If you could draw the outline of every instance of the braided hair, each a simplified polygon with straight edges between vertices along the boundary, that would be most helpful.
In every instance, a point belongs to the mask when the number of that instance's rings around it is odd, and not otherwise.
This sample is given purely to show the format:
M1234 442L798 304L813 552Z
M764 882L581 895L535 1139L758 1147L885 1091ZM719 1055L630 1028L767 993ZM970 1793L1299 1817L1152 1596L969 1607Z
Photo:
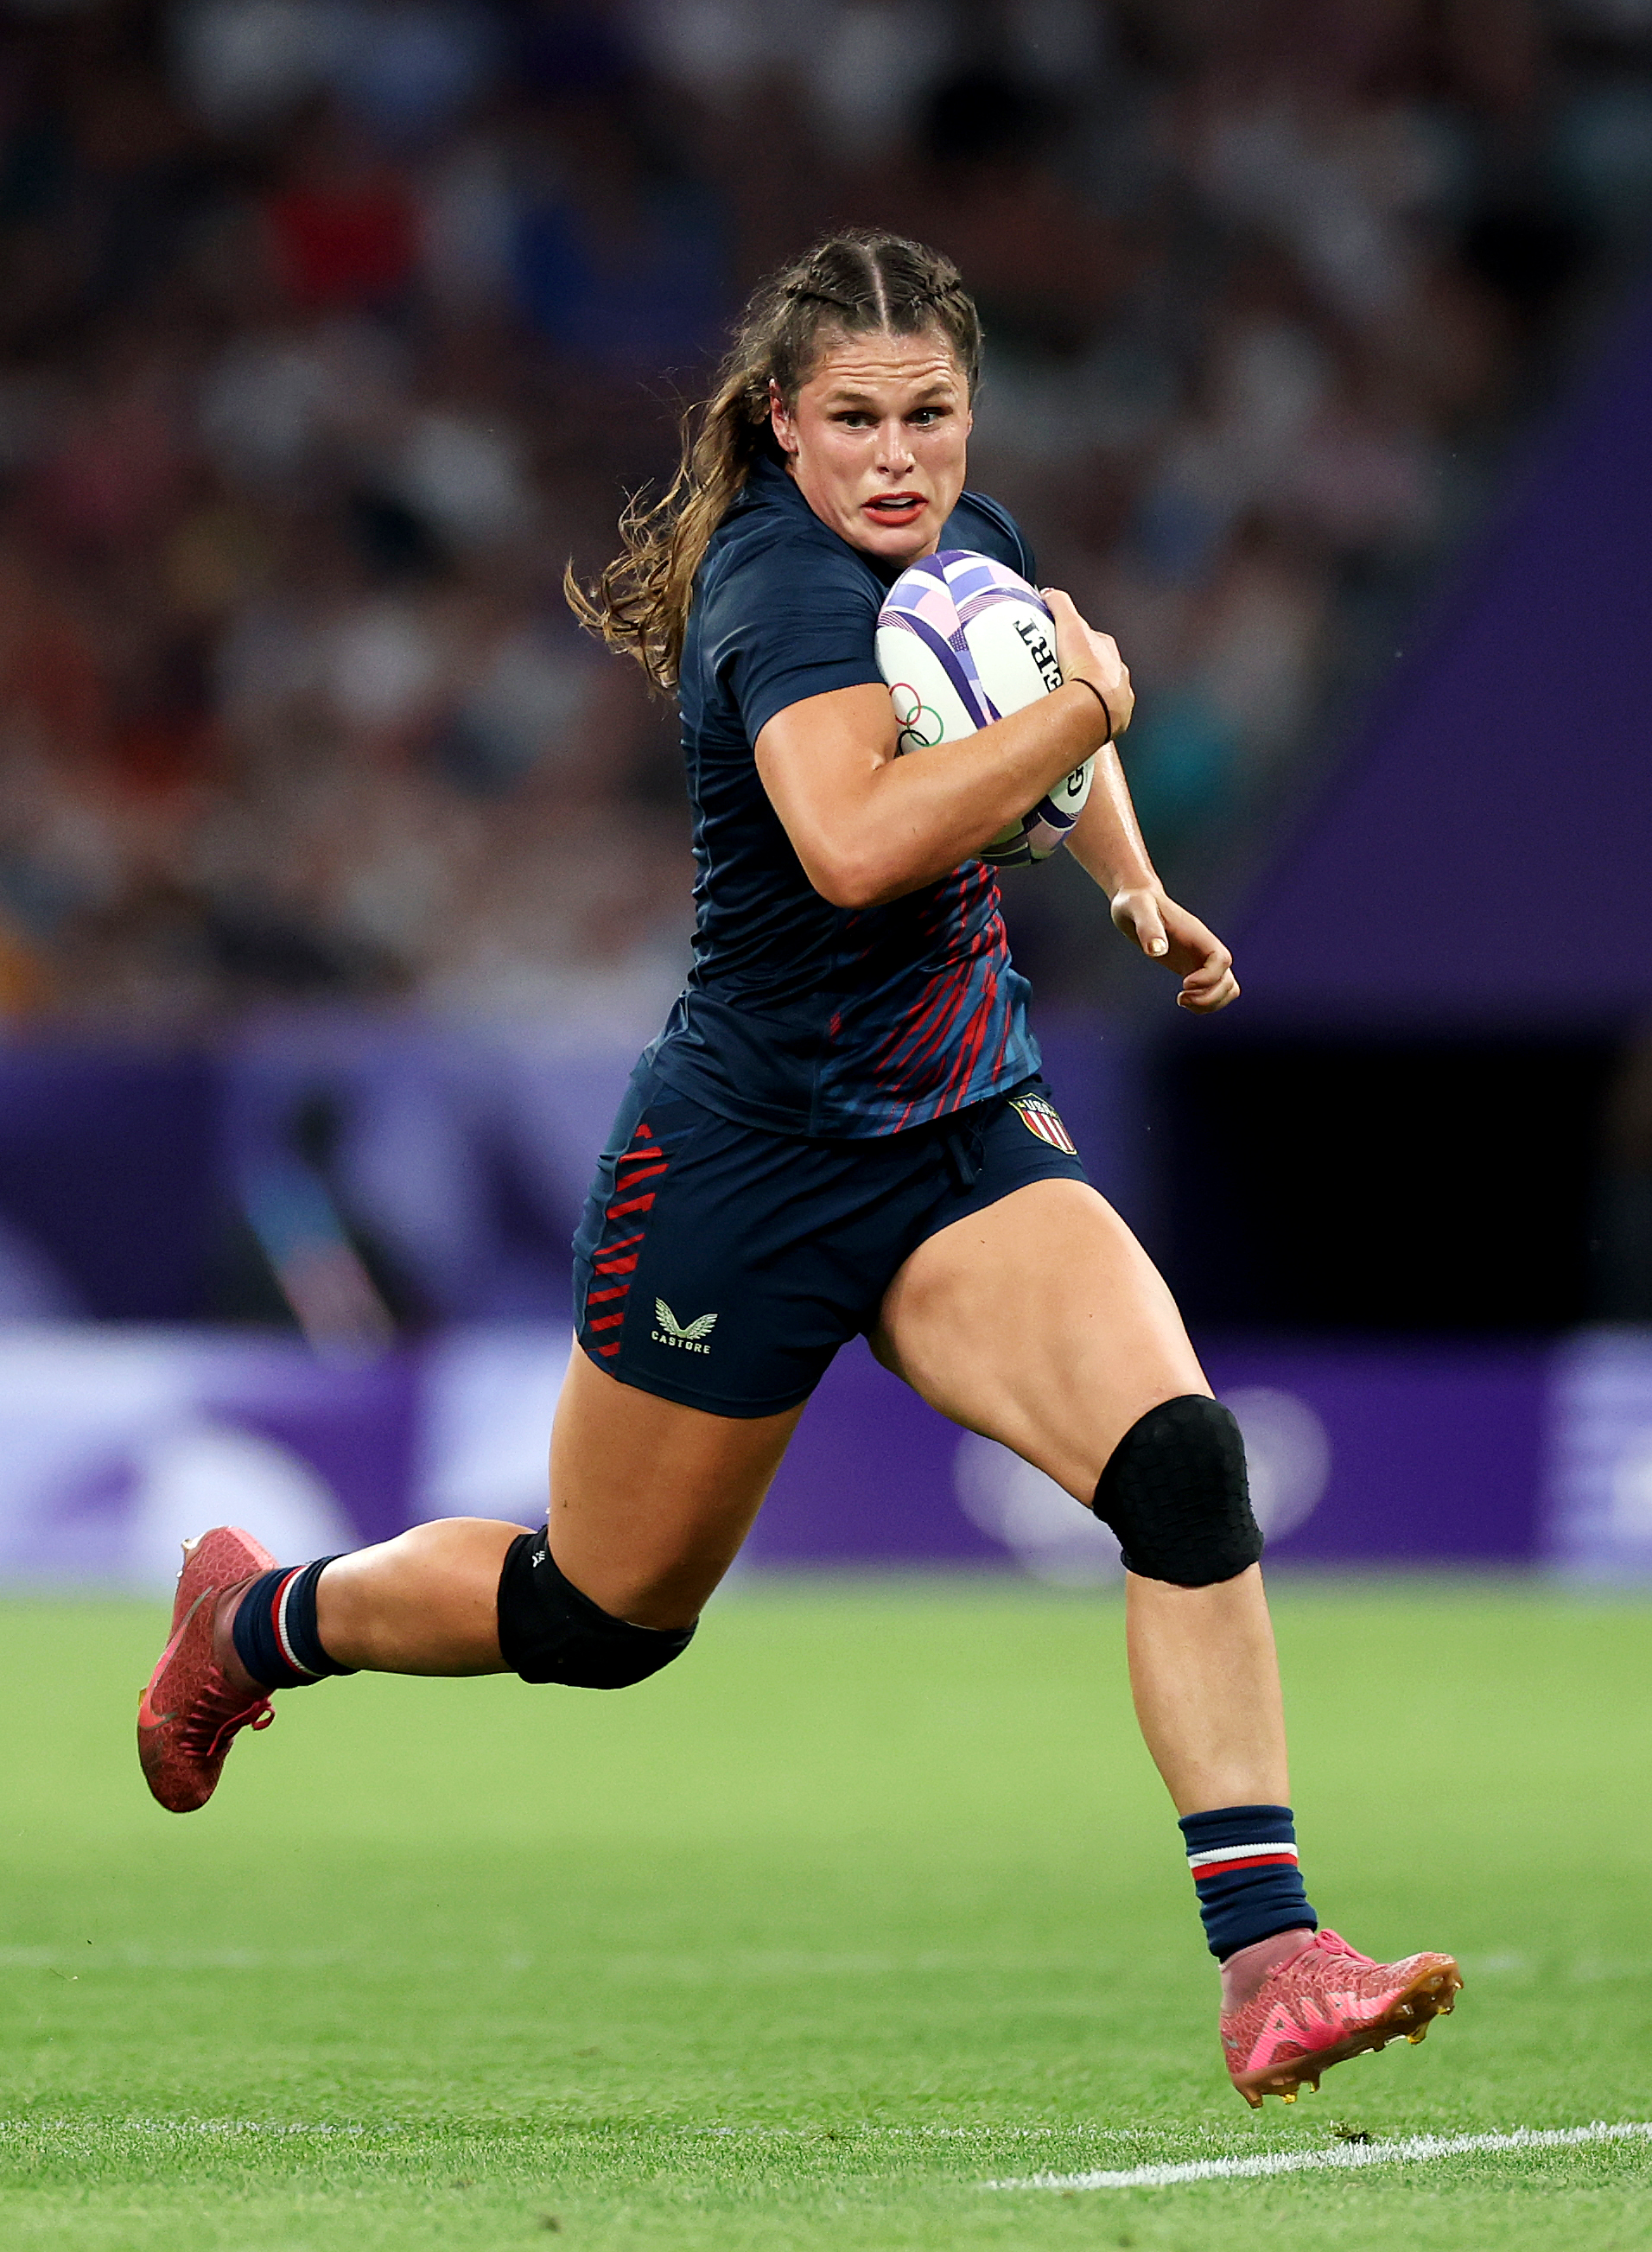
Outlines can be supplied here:
M620 519L621 552L589 586L580 584L569 566L564 592L579 622L640 664L653 686L666 694L676 686L695 573L712 536L739 495L760 455L779 459L769 418L771 384L791 408L831 334L887 333L906 337L939 330L953 349L972 393L978 378L982 334L977 312L950 260L920 245L890 233L856 231L833 234L759 286L748 303L709 399L684 417L681 462L672 483L658 500L633 495Z

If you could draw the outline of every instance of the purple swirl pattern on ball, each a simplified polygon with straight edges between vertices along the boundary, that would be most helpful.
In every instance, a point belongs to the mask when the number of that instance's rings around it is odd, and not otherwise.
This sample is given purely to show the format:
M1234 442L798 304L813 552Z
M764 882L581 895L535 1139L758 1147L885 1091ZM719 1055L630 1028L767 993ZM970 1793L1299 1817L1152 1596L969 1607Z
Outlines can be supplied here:
M1002 716L983 688L964 630L972 619L996 602L1010 599L1030 603L1049 618L1050 614L1041 596L1017 573L993 560L971 551L941 551L905 571L884 602L877 622L912 632L934 656L976 727L985 726Z

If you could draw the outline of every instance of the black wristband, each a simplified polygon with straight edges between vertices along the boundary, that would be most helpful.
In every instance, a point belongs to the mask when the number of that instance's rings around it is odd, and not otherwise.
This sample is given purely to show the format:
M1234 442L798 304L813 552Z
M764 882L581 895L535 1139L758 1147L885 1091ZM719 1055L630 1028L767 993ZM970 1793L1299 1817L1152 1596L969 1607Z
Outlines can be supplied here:
M1104 747L1113 741L1114 734L1114 724L1113 716L1105 697L1096 685L1082 676L1071 676L1071 685L1084 685L1095 696L1107 719L1107 731L1100 747Z

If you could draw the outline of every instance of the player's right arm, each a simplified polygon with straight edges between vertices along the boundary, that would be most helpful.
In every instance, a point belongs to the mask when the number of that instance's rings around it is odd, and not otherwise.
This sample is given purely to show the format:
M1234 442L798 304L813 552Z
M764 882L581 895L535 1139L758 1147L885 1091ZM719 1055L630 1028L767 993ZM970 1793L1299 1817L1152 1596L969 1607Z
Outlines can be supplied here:
M897 755L897 727L888 692L880 684L846 687L801 700L776 712L759 732L754 751L760 776L813 887L833 905L858 910L898 898L952 872L1128 724L1133 703L1128 675L1110 637L1091 631L1065 594L1051 598L1066 686L961 740Z

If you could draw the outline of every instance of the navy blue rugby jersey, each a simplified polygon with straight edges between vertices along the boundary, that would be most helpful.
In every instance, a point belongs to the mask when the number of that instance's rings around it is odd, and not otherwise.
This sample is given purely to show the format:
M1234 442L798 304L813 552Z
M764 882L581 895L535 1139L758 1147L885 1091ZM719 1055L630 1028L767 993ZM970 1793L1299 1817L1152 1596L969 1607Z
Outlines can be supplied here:
M697 575L680 671L679 702L694 828L697 920L692 973L649 1055L668 1084L725 1116L775 1131L836 1138L881 1136L943 1116L1028 1077L1040 1064L1027 1018L1028 984L1011 968L994 870L976 861L892 903L860 911L835 907L812 888L757 773L753 747L766 721L790 705L830 691L880 681L874 653L877 614L899 566L878 565L821 522L781 465L764 458L711 541ZM941 545L984 553L1033 580L1033 557L1013 520L992 500L965 492L947 523Z

